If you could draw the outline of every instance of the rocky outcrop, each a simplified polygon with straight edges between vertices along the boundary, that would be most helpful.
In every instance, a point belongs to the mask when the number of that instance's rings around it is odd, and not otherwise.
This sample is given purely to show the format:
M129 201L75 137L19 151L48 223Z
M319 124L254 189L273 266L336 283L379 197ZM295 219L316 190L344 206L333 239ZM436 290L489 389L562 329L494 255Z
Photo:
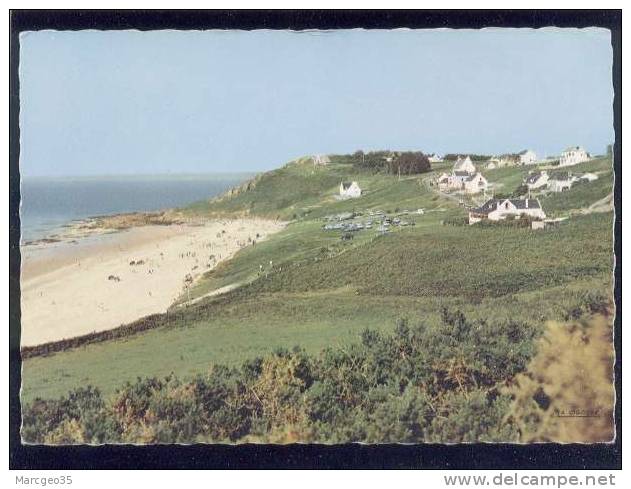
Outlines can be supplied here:
M264 174L258 174L253 178L237 186L231 188L225 192L209 200L211 203L224 201L224 200L238 196L239 194L253 190L261 179Z

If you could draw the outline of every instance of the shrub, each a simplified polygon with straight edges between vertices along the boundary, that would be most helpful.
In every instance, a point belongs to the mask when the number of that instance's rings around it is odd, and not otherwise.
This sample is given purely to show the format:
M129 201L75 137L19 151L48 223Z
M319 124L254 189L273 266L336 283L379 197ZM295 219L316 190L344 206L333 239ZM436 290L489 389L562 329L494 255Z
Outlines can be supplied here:
M508 426L512 424L520 433L522 442L576 442L585 443L608 442L614 438L613 412L615 397L613 386L613 363L612 326L609 314L597 314L583 320L564 324L550 321L545 335L540 341L539 352L529 365L527 372L516 376L515 381L506 391L514 398L505 422Z
M485 219L477 223L476 222L476 226L482 228L530 228L533 220L537 220L531 218L527 216L523 216L519 218L515 218L514 216L507 216L507 218L502 220L494 221Z
M88 444L101 443L118 437L119 429L117 424L104 410L105 404L98 389L89 386L71 391L68 395L56 400L47 400L37 399L23 410L22 438L27 443L71 444L76 443Z
M515 439L515 424L500 422L508 413L509 397L499 393L500 387L524 370L534 354L534 343L540 329L527 323L471 320L459 311L443 309L440 324L429 326L421 322L412 326L400 319L391 335L365 329L358 343L327 349L317 356L309 355L300 349L279 349L270 355L245 362L239 370L215 365L207 374L183 381L171 375L163 379L149 378L126 384L109 400L103 401L95 389L79 389L58 400L38 400L24 407L23 437L27 441L59 444L117 442L136 443L247 442L404 442L511 441ZM599 302L594 298L585 302L592 308Z
M492 156L490 155L474 154L468 154L469 158L473 161L486 161L492 158ZM447 154L442 158L446 161L455 161L460 157L468 156L464 154Z
M392 174L403 174L407 175L424 173L431 170L431 165L427 156L420 152L404 152L393 158L388 164L388 171Z
M443 220L442 223L443 225L452 226L469 226L468 217L454 217L452 218L448 218Z
M443 402L449 407L449 411L441 413L442 415L435 416L428 430L427 438L428 442L443 443L484 442L501 440L505 442L513 442L518 441L518 433L512 425L501 423L509 402L508 397L493 398L485 390L476 390L467 394L459 393L448 393Z

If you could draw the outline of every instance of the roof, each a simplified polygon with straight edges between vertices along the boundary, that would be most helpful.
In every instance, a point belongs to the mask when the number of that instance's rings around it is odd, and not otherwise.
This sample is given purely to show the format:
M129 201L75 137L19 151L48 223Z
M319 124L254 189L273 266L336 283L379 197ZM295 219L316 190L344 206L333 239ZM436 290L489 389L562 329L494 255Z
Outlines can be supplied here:
M541 208L540 204L538 199L510 199L510 202L518 209L534 208L536 209Z
M496 209L498 201L499 202L501 202L497 199L490 199L485 203L481 206L477 208L471 209L473 213L474 212L480 214L487 214L492 211Z
M359 184L355 181L351 181L353 182L342 182L341 184L344 190L348 189L349 188L353 185L357 185L355 186L359 187Z
M498 204L500 204L508 200L518 209L540 209L541 207L538 199L490 199L485 203L481 206L477 208L471 209L472 212L479 214L487 214L496 209Z
M469 172L465 171L457 171L457 170L453 172L454 174L454 176L461 177L467 177L471 174Z
M534 183L541 178L543 174L540 172L536 172L532 174L528 175L525 181L526 183L530 184Z
M484 179L483 175L479 174L481 173L478 173L471 175L465 178L464 180L467 181L472 181L477 177L479 176Z
M573 179L572 175L568 172L555 172L550 178L551 180L562 181L567 181Z
M459 168L468 163L469 163L473 164L469 156L465 156L467 157L458 157L458 158L454 165L454 169Z

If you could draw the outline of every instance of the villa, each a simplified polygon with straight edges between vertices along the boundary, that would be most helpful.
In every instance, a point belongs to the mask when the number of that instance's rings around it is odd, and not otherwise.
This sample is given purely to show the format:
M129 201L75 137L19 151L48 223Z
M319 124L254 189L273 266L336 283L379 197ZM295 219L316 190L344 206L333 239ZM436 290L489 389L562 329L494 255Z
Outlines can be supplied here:
M482 174L478 172L476 175L469 176L464 179L462 183L463 189L466 193L470 194L474 194L485 191L488 187L488 182L486 178Z
M472 175L476 173L476 168L469 156L463 157L459 157L454 165L453 170L454 174L461 172L465 172L469 175Z
M487 179L479 172L470 173L464 170L454 170L451 175L444 173L436 180L440 191L463 191L468 194L475 194L487 190L489 183Z
M514 218L520 218L524 216L535 219L545 219L546 217L538 199L490 199L480 207L470 209L469 214L469 224L473 224L485 219L496 221L504 220L510 216Z
M471 176L475 175L475 171L474 173L470 173L466 171L454 171L451 176L451 178L453 182L453 186L456 188L462 188L462 186L467 179Z
M437 184L439 188L439 190L444 191L449 189L450 188L451 180L450 176L446 173L442 173L438 178L437 180Z
M536 153L534 151L530 150L524 150L519 153L518 152L519 162L522 165L526 165L535 164L537 161Z
M571 147L562 152L559 159L559 166L569 166L584 162L589 160L589 154L583 148L579 146L574 146L576 147Z
M547 185L549 180L549 175L545 170L543 171L533 172L526 177L524 181L525 185L527 186L529 190L533 190L538 189Z
M340 197L345 198L357 198L362 195L362 191L357 182L353 181L351 182L340 182L339 193Z
M550 177L548 184L549 190L553 192L561 192L569 190L575 182L579 180L575 175L574 177L571 173L565 172L560 172L562 173L557 173Z

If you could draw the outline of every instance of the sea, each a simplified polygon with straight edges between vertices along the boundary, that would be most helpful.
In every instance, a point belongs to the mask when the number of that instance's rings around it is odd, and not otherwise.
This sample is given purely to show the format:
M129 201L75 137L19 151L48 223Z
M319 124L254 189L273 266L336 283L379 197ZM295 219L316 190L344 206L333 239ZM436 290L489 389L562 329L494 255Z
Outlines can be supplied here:
M74 221L92 217L139 211L154 211L184 206L191 203L214 197L252 177L253 173L222 173L218 174L80 177L23 177L21 184L21 204L20 208L22 243L45 238L60 232L64 226Z

